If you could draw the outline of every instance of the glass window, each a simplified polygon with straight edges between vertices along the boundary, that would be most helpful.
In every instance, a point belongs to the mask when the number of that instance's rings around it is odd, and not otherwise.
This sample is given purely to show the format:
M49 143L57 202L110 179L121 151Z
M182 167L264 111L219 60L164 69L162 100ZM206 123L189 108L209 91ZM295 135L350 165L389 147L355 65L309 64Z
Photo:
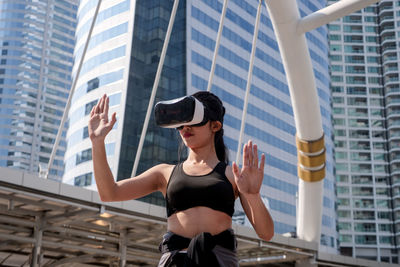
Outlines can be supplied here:
M380 236L379 238L379 242L382 244L389 244L393 245L394 244L394 240L392 236ZM389 262L389 259L387 259L387 262Z
M359 220L373 220L375 219L375 215L374 211L353 211L353 213L354 219Z
M370 148L370 142L368 141L350 141L350 149L363 150L369 150Z
M344 97L333 97L333 103L338 104L343 104L344 102Z
M334 24L328 24L328 29L331 31L340 31L340 27L341 29L340 25Z
M334 93L342 93L344 92L344 88L341 86L331 86L331 91Z
M351 215L350 211L346 210L338 210L338 217L341 218L350 218L351 216Z
M335 147L338 148L346 148L347 146L347 142L342 140L335 140L334 143L335 143Z
M330 61L335 62L342 61L342 56L340 55L329 55L329 57Z
M338 186L337 189L337 193L340 194L349 194L349 189L348 187Z
M376 200L377 204L377 207L384 208L391 208L391 206L389 200L378 199Z
M345 114L345 109L343 108L338 107L334 107L333 109L333 113L338 115Z
M365 73L365 67L363 66L346 66L346 73L350 73L363 74Z
M393 232L393 225L391 224L379 224L379 230L382 231L389 232Z
M335 154L335 158L338 159L347 159L348 157L346 152L342 152L336 151Z
M350 204L350 202L348 198L338 198L337 202L339 206L349 206Z
M362 175L355 175L350 177L352 177L352 183L355 184L372 184L373 182L372 176Z
M330 47L330 51L338 51L338 52L342 51L341 47L342 46L337 44L333 44L328 47Z
M353 195L356 196L373 196L373 188L371 187L353 187L352 190Z
M383 219L392 220L392 212L378 212L377 215L378 215L378 219Z
M351 105L359 105L366 106L367 104L367 98L359 97L348 97L347 100L348 104Z
M373 199L353 199L353 207L356 208L374 208L374 203Z
M348 108L348 115L351 116L355 116L368 117L368 109L364 108ZM357 103L357 102L352 100L353 103Z
M357 86L358 87L347 87L347 93L351 95L366 95L366 89L365 87L361 87Z
M370 245L372 244L376 244L376 236L368 235L356 235L355 238L355 243L358 244L366 244Z
M377 195L388 196L388 189L386 188L380 188L379 187L375 188L375 190Z
M331 71L340 72L344 71L343 70L343 66L339 65L331 65Z
M84 186L88 186L92 184L92 172L88 173L78 176L74 178L74 185L77 186L83 187Z
M355 223L354 226L354 230L358 232L376 232L376 228L375 223Z
M349 136L352 138L365 138L365 139L369 138L369 131L367 130L350 130L349 132Z
M347 235L339 234L339 241L344 243L345 242L352 243L352 237L351 235Z
M374 153L373 156L374 156L374 160L377 161L387 161L387 154L383 153Z
M368 119L349 119L348 122L349 126L352 127L358 127L365 128L369 126L368 123Z
M342 175L336 174L336 181L339 182L344 183L348 183L349 180L347 175Z
M371 156L369 152L352 152L351 155L351 160L356 161L369 161L371 160Z
M334 82L343 82L343 76L333 75L331 77L331 81Z
M376 149L386 149L386 142L373 142L373 148Z
M345 119L341 118L335 118L333 121L334 125L337 126L345 126Z
M338 225L339 230L351 230L351 223L345 222L339 222Z
M341 35L334 34L330 34L329 36L329 40L334 41L340 41L341 39Z
M346 130L342 129L335 129L334 132L335 136L339 137L344 136L342 137L346 136Z

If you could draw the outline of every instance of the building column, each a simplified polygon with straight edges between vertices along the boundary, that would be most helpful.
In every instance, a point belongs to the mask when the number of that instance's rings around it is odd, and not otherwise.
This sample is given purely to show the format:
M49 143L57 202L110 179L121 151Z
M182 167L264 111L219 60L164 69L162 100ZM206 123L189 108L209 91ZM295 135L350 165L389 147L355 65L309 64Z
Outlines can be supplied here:
M120 232L119 245L119 250L120 256L119 267L125 267L126 265L127 247L127 230L125 229Z
M32 260L30 266L33 267L41 266L41 262L42 258L41 255L41 251L43 232L43 223L42 216L36 216L36 221L34 229L34 237L35 241L34 246L32 250Z

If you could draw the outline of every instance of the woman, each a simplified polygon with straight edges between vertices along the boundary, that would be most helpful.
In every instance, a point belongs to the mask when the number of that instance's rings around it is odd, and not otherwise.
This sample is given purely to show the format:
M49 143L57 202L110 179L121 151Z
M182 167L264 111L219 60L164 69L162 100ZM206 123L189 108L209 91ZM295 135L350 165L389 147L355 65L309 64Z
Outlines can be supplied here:
M219 98L213 94L202 90L192 95L203 104L207 116L203 123L192 125L185 125L178 128L179 133L185 145L189 150L188 158L183 162L177 165L161 164L154 166L138 176L115 182L106 159L104 140L116 121L116 114L113 113L110 121L108 117L109 99L105 94L91 111L88 129L90 138L92 142L92 154L96 184L102 201L121 201L139 198L156 191L160 191L166 198L167 212L167 233L159 247L163 254L160 261L159 266L239 266L235 255L236 247L236 241L231 229L234 200L239 197L244 210L259 237L267 241L271 239L274 232L273 221L260 196L260 189L264 174L265 155L263 153L259 164L257 146L250 141L243 147L243 165L240 169L235 162L231 166L227 166L228 162L223 137L223 118L225 110Z

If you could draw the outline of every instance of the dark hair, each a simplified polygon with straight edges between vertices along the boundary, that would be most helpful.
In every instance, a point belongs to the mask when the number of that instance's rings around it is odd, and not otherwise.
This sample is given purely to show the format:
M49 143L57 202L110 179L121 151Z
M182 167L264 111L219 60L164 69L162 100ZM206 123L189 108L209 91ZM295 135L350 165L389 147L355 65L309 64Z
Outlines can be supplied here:
M229 160L228 157L228 152L227 148L224 143L223 136L224 132L223 127L223 120L225 112L225 109L221 100L217 96L210 92L206 91L199 91L192 95L201 102L202 102L205 107L207 116L210 121L220 121L222 125L221 129L215 133L214 143L217 156L219 160L228 164Z

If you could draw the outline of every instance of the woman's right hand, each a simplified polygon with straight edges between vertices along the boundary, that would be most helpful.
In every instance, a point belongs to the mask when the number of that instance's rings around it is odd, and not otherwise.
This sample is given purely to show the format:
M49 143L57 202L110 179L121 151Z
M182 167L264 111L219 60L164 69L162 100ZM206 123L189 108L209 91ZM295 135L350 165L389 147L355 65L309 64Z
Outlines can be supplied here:
M106 135L110 132L114 125L116 121L116 113L114 112L111 117L110 122L108 118L109 102L109 98L105 93L98 102L92 109L90 113L90 117L88 125L88 131L89 137L93 143L93 141L104 141Z

